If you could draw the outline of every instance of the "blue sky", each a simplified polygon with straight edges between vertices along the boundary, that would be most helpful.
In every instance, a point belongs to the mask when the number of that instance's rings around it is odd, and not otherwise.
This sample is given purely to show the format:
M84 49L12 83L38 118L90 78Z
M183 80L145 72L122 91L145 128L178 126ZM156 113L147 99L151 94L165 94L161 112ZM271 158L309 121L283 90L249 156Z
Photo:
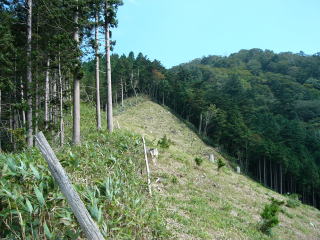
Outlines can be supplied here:
M320 7L320 0L124 0L124 5L119 8L118 15L119 24L118 28L113 30L113 39L117 41L114 52L120 54L127 54L131 51L137 53L141 52L146 55L152 60L157 58L167 68L186 62L199 57L210 55L228 55L243 49L259 48L272 50L276 52L282 52L286 51L297 52L301 50L308 54L320 52L320 33L319 29L320 17L319 11Z

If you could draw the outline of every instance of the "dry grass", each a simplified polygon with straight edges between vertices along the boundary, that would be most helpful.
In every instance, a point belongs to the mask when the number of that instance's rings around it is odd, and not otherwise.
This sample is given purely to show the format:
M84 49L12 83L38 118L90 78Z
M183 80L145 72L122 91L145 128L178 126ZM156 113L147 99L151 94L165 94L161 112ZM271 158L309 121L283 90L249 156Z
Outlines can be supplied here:
M216 164L206 161L198 168L193 160L197 156L205 157L209 153L214 153L216 157L221 157L215 149L204 144L198 136L190 128L171 113L168 109L148 100L140 101L138 105L128 109L115 117L121 127L146 136L149 147L155 147L159 139L166 135L175 143L168 149L160 149L160 154L157 166L152 165L153 186L163 197L164 208L168 229L174 233L174 239L266 239L314 240L320 239L320 212L312 207L303 205L294 209L283 207L285 212L280 215L280 224L275 228L273 237L265 236L258 231L258 226L260 219L260 214L265 204L269 202L270 197L285 200L285 197L264 187L245 176L237 174L229 167L224 168L218 174Z

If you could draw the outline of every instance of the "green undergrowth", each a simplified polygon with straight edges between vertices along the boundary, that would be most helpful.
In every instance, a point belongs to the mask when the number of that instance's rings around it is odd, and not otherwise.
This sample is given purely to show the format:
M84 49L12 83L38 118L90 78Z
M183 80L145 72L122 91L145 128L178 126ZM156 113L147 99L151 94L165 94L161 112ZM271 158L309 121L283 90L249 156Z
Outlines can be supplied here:
M82 105L83 142L80 146L71 146L67 143L63 148L55 149L56 154L88 209L91 215L98 224L105 237L109 239L168 239L168 233L163 222L161 210L157 209L159 199L156 193L152 199L148 197L145 176L141 173L143 168L143 149L141 137L124 130L117 130L111 134L104 131L96 132L92 115L95 110ZM70 208L50 174L47 165L38 150L33 149L17 154L0 154L0 239L80 239L85 238Z
M159 157L156 164L150 164L153 187L159 191L162 196L165 213L164 217L168 228L172 233L172 237L167 239L206 239L225 240L229 239L236 240L244 239L257 240L300 240L304 239L309 240L319 238L319 211L304 205L293 207L290 203L283 207L278 215L279 224L272 228L273 235L266 235L261 230L261 224L263 220L261 214L272 197L281 201L288 202L287 197L283 196L264 187L243 174L237 174L235 170L236 166L226 155L207 145L190 126L177 117L168 109L146 99L145 101L115 117L121 127L143 135L152 142L152 148L165 136L173 142L168 149L159 147ZM208 158L208 154L214 154L216 161L211 163ZM199 161L195 158L204 159Z

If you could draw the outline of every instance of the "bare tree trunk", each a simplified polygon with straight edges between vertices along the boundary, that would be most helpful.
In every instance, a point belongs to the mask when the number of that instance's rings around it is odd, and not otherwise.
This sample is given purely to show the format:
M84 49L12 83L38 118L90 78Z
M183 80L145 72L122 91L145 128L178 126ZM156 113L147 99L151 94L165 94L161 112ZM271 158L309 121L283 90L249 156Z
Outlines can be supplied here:
M248 171L249 166L248 155L248 140L246 140L245 149L245 167L244 172L247 173Z
M316 206L316 202L314 190L314 186L312 186L312 204L315 208Z
M48 55L46 67L45 85L45 110L44 114L45 120L45 129L48 129L49 119L49 94L50 90L49 79L50 70L49 72L50 66L50 59Z
M21 102L24 102L24 86L22 80L22 76L20 80L21 96ZM26 124L26 116L24 108L22 110L22 118L23 126L27 125Z
M273 182L272 179L273 181L272 172L272 163L271 158L269 158L270 164L270 186L272 190L273 188Z
M61 64L60 57L60 53L59 51L58 66L59 81L60 93L60 126L60 146L63 146L64 144L64 127L63 110L63 88L62 81Z
M124 96L124 91L123 80L121 76L121 106L124 107L124 102L123 104Z
M162 99L162 104L163 106L165 102L164 99L165 98L164 95L165 95L163 90Z
M27 0L28 9L27 24L27 87L28 93L27 95L28 103L27 120L28 124L27 139L27 143L28 147L33 147L33 127L32 120L33 122L32 115L32 95L31 91L32 87L32 64L31 60L32 42L31 44L32 38L32 0Z
M277 165L275 168L275 190L278 191L279 190L278 185L278 174Z
M131 86L134 92L135 97L137 97L136 88L133 80L134 78L133 70L132 69L130 78L131 84Z
M52 116L53 124L55 125L57 122L57 108L56 104L55 104L58 98L57 89L57 77L56 72L55 72L53 80L53 90L52 88L53 100L54 104L52 104Z
M202 116L203 116L201 112L200 115L200 120L199 125L198 134L201 135L202 125Z
M105 38L106 44L105 42L106 58L106 63L107 75L106 73L107 81L107 123L108 129L111 133L113 130L113 115L112 110L113 112L112 105L112 92L111 75L111 71L110 52L110 36L108 18L108 1L106 1L105 4Z
M80 82L78 70L74 75L73 97L73 144L76 145L80 143ZM79 36L79 28L80 27L76 26L74 34L74 39L77 44L77 47L79 47L79 41L80 43ZM78 5L74 16L74 22L77 26L78 24L79 16ZM75 69L76 68L80 67L77 65L80 63L76 63ZM77 4L78 2L78 0L77 0Z
M40 104L39 97L39 84L37 79L36 81L36 90L35 105L35 134L39 133L38 132L39 114L39 102Z
M97 129L100 130L101 130L101 116L100 97L100 83L99 64L99 56L98 49L99 51L98 35L98 31L99 15L98 10L95 15L95 53L96 63L95 61L96 67L96 74L95 72L96 78L96 117Z
M35 89L35 112L34 131L36 135L38 132L39 114L39 86L38 61L38 53L36 58L35 73L36 75L35 80L34 78L36 84ZM39 36L39 13L37 14L36 25L36 35ZM39 48L39 38L36 38L36 52L38 52Z
M282 166L280 163L280 192L282 195L283 191L283 175Z
M9 129L12 130L13 130L13 126L12 115L12 108L10 104L9 113ZM13 144L13 131L10 131L10 143Z
M267 186L266 177L266 164L265 155L264 158L264 167L263 171L264 175L264 185Z
M1 106L2 102L1 89L0 90L0 124L2 121L2 104ZM0 131L0 153L2 150L1 140L2 136L2 131ZM0 127L2 127L1 125Z
M209 115L208 111L205 115L205 122L204 131L203 132L206 137L207 135L207 127L210 120L209 116L207 115Z
M262 182L261 169L261 159L259 159L259 180L261 184Z

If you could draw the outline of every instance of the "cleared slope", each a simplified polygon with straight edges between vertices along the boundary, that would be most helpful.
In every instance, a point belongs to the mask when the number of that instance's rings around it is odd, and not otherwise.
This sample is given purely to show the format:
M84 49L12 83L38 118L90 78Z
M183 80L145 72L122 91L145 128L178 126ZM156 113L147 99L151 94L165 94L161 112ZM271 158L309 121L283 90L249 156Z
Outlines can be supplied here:
M158 140L166 134L175 143L168 149L160 149L160 154L157 166L152 165L153 189L160 192L163 197L162 201L168 229L174 233L173 239L304 239L311 240L320 239L320 213L317 209L304 205L294 209L285 207L280 215L280 224L275 228L273 237L268 237L262 234L257 230L261 212L265 204L269 202L271 197L281 200L287 200L283 196L262 186L258 183L243 175L236 174L230 167L226 167L218 174L216 164L206 161L198 168L193 160L197 156L204 156L208 153L215 153L216 157L221 157L214 149L204 144L194 132L167 109L151 101L139 99L139 103L135 107L128 108L115 117L121 127L146 136L149 141L149 147L156 146ZM135 100L131 99L127 104Z

